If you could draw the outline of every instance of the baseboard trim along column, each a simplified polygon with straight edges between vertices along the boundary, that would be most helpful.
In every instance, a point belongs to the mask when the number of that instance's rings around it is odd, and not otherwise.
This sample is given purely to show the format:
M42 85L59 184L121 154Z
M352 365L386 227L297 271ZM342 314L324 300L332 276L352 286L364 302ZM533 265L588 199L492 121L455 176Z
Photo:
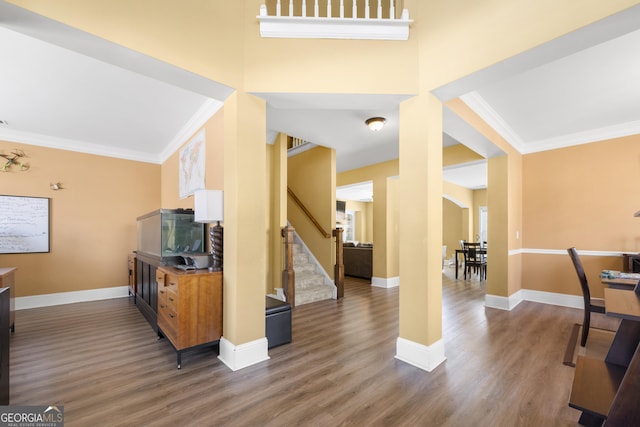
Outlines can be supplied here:
M228 340L222 337L219 344L219 354L218 358L233 371L236 371L255 364L269 359L268 350L268 342L266 337L246 343L241 344L236 346Z
M523 296L521 290L516 292L508 297L500 296L496 295L486 294L485 299L485 305L486 307L499 309L509 311L516 307L519 303L523 301Z
M397 276L396 277L384 278L376 277L372 277L371 280L371 285L377 287L385 288L389 288L398 287L400 284L400 278L401 277Z
M430 372L446 360L444 349L444 342L442 339L429 346L427 346L399 337L398 336L396 348L397 353L395 358L424 370Z

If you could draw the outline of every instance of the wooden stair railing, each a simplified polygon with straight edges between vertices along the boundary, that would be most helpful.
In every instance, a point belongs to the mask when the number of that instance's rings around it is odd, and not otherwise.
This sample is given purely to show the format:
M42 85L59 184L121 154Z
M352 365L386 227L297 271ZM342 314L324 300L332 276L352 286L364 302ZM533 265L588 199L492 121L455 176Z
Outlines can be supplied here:
M337 299L344 298L344 274L343 253L343 249L342 236L343 232L342 228L335 228L332 233L336 240L336 263L334 267L334 281L337 291Z
M294 227L286 226L281 230L281 234L284 239L284 246L285 262L284 269L282 273L282 286L286 301L290 303L292 308L295 307L295 274L293 260L293 234L295 230Z
M325 238L330 238L331 234L324 230L320 224L302 202L288 186L287 190L289 195L298 206L304 212L307 217L321 234Z

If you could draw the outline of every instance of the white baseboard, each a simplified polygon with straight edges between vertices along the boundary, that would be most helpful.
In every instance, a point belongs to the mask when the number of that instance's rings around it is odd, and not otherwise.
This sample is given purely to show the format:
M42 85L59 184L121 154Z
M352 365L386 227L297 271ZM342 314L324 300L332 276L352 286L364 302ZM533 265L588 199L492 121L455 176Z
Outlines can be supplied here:
M371 280L371 285L377 287L385 288L389 288L398 287L400 284L400 278L401 277L397 276L396 277L386 278L372 277Z
M500 309L509 311L516 307L519 303L523 301L522 290L516 292L508 297L501 296L488 294L485 295L485 307Z
M485 297L485 307L500 309L509 311L516 307L520 302L525 301L548 304L580 309L584 308L584 301L582 296L564 294L526 289L522 289L507 297L487 294Z
M582 296L564 294L524 289L519 292L521 292L524 300L534 302L549 304L573 308L584 309L584 300Z
M233 371L241 369L269 359L268 350L268 342L266 337L236 346L228 340L222 337L219 344L219 354L218 358Z
M429 372L431 371L446 360L444 352L444 341L441 339L430 346L426 346L400 337L398 337L397 341L395 358Z
M18 310L59 305L73 303L126 297L129 295L127 286L114 287L79 291L66 292L22 297L15 298L15 309Z

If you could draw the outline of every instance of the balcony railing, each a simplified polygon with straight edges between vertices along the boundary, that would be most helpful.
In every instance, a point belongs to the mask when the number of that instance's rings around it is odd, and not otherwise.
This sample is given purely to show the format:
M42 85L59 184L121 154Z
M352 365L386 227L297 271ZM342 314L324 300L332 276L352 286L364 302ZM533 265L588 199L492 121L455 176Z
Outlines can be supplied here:
M383 7L383 0L366 0L363 10L359 10L357 0L340 0L338 11L333 9L331 0L315 0L313 10L307 10L307 0L277 0L274 15L269 15L267 6L262 4L258 18L260 22L260 32L262 37L283 38L318 38L341 39L396 40L408 40L409 34L409 26L413 21L409 19L409 12L404 8L399 18L396 17L395 0L388 1L388 8ZM283 3L287 10L283 13Z

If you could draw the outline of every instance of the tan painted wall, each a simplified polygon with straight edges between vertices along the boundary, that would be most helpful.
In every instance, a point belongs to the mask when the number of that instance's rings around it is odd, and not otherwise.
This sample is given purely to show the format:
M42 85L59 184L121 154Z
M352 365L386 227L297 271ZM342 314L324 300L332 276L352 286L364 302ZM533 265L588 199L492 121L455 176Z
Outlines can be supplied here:
M455 255L455 250L460 248L459 242L462 238L463 234L463 209L454 203L446 199L443 199L443 245L447 245L447 259L448 259Z
M443 167L482 160L485 158L476 153L467 147L461 144L456 145L443 148Z
M523 229L522 236L524 248L540 250L564 250L574 245L579 250L623 252L640 252L640 219L632 216L640 207L640 181L639 176L640 134L628 137L531 154L523 156ZM580 289L567 253L555 255L523 254L523 288L570 294L580 295ZM606 256L581 256L594 296L602 296L602 286L597 278L602 269L622 270L622 258Z
M287 225L287 135L279 134L273 145L267 145L267 177L268 175L267 196L269 201L268 220L268 238L266 254L267 258L267 270L266 293L275 293L274 288L282 288L282 272L284 268L284 247L281 232L282 228Z
M354 239L360 242L373 242L373 226L374 222L373 217L373 202L363 202L348 200L346 203L346 210L354 211L356 216L356 226L354 234Z
M389 278L395 278L400 276L399 257L399 231L400 227L399 223L400 219L399 202L400 180L396 177L388 177L386 181L387 194L386 198L387 202L386 207L387 226L386 231L386 267L383 273L374 277Z
M373 181L372 232L372 239L375 243L373 251L373 277L380 278L390 278L399 276L398 265L399 252L398 245L398 204L397 193L398 189L397 180L393 178L398 176L399 170L399 163L397 159L339 173L336 179L339 185L347 185L367 181Z
M336 206L335 185L336 180L335 165L335 151L324 147L316 147L288 159L288 185L291 189L321 225L325 232L330 233L335 227ZM297 205L289 197L287 205L288 219L292 225L330 277L333 277L333 272L335 261L335 247L333 237L325 239Z
M210 189L224 190L224 151L223 147L224 127L224 109L221 109L210 118L201 129L204 129L206 145L205 152L205 188ZM182 146L171 155L163 164L161 170L161 207L169 209L176 208L189 208L193 209L193 195L181 200L179 196L179 162L180 150L201 130L199 130L186 140Z
M22 149L27 155L31 168L24 172L11 171L0 174L0 194L50 198L50 253L36 254L0 254L0 267L18 267L16 279L16 297L124 286L128 284L127 267L127 255L136 249L136 217L159 208L160 204L160 165L118 159L10 142L0 141L0 152L7 153L14 149ZM50 183L60 181L63 185L64 190L52 191L49 187Z

